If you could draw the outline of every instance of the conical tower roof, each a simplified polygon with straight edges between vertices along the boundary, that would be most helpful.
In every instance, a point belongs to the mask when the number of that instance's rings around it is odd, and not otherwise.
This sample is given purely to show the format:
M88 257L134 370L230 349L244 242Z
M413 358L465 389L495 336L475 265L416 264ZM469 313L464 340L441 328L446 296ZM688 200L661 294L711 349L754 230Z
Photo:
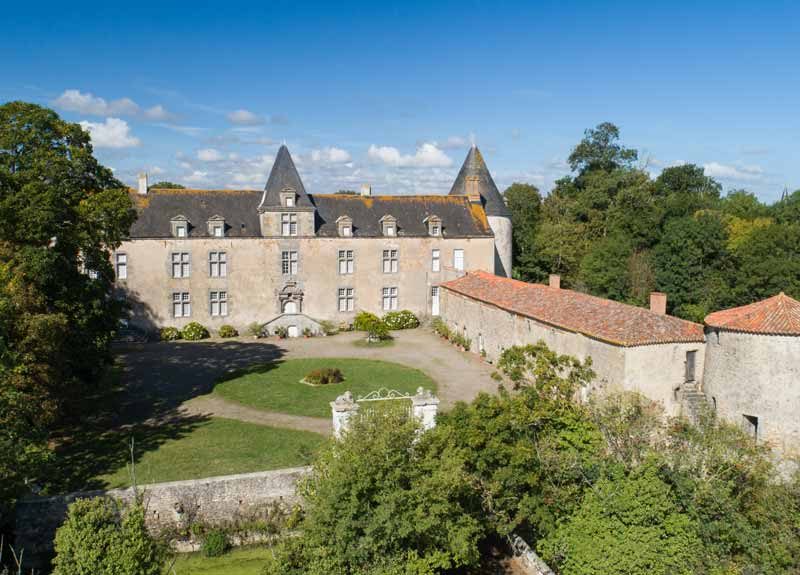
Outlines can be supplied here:
M282 145L279 149L266 184L263 197L259 207L276 207L281 205L281 192L293 190L297 195L296 205L300 207L314 207L306 191L301 179L286 145Z
M743 306L712 313L705 317L705 322L708 326L726 330L761 334L790 335L800 336L800 302L782 293L764 300Z
M479 149L473 145L470 149L448 195L468 195L467 181L474 178L477 182L477 189L481 197L485 212L489 216L511 217L511 213L506 205L502 196L494 182Z

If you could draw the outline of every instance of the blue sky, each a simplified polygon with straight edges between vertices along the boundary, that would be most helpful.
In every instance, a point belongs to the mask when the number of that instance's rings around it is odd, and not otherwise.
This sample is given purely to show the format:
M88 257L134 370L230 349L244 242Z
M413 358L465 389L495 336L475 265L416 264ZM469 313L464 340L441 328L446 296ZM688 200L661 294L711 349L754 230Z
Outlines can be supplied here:
M287 142L310 192L324 193L371 183L376 193L446 193L473 139L481 148L499 186L525 180L547 191L566 170L565 159L585 129L607 120L619 125L624 144L638 149L651 172L679 162L701 164L728 189L747 187L766 201L776 200L784 186L799 188L800 2L415 2L297 2L221 3L14 2L3 7L3 73L0 79L0 101L22 99L51 106L70 121L81 121L92 133L97 155L124 181L132 184L138 171L197 187L262 188L278 145Z

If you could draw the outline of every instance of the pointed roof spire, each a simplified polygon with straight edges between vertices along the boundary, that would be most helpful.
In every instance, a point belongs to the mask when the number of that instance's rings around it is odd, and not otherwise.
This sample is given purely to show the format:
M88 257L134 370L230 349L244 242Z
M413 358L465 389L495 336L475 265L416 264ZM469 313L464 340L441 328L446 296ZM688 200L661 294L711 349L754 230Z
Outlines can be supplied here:
M502 196L494 182L481 153L474 141L448 195L468 195L467 184L467 179L477 180L478 191L481 197L486 214L490 216L510 217L510 212L506 205Z
M286 145L284 144L279 149L266 184L259 208L268 207L276 207L281 205L281 192L294 191L297 196L296 206L301 207L314 207L306 192L301 179Z

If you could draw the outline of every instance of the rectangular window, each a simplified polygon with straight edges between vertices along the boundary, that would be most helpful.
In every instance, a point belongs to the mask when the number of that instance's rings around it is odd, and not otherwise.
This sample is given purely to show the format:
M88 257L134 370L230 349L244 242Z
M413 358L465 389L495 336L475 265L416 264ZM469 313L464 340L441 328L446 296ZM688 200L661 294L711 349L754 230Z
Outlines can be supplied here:
M440 303L439 286L431 286L431 313L434 317L440 315Z
M354 255L353 250L338 250L338 269L340 275L351 274L354 272Z
M686 351L685 372L685 382L691 382L695 381L696 369L696 350Z
M434 236L439 236L440 232L440 227L436 224L432 224L431 229L431 235Z
M298 272L298 251L283 251L282 254L281 267L282 265L282 273L285 275L296 275Z
M286 197L286 206L289 207L294 207L294 198L289 196L290 197Z
M219 225L215 225L213 228L213 233L214 237L223 237L224 233L223 226Z
M191 304L189 292L173 292L172 297L173 317L178 318L191 316Z
M382 309L385 311L394 310L398 309L398 287L384 287L382 291Z
M743 420L742 422L744 431L753 438L754 442L758 440L758 434L759 418L755 416L743 414Z
M431 253L431 268L433 272L439 272L441 267L440 260L440 249L433 249Z
M213 251L209 253L209 273L210 277L227 277L227 259L226 252L219 252Z
M215 317L226 316L228 315L227 302L227 291L212 291L210 294L210 315Z
M338 288L338 308L340 312L354 311L354 288Z
M396 273L398 270L398 251L395 249L390 249L388 250L383 250L383 273Z
M186 226L184 225L178 225L180 226L176 226L176 236L179 238L185 238L187 234L186 233Z
M455 270L464 271L464 249L453 249L453 266Z
M115 256L116 278L119 279L127 279L127 254L123 253L117 253Z
M172 272L172 278L188 278L190 275L190 261L188 252L177 252L171 254Z
M341 235L345 237L349 237L352 235L351 228L350 226L343 226L342 229L342 233Z
M282 213L281 216L281 235L286 236L297 236L297 213Z

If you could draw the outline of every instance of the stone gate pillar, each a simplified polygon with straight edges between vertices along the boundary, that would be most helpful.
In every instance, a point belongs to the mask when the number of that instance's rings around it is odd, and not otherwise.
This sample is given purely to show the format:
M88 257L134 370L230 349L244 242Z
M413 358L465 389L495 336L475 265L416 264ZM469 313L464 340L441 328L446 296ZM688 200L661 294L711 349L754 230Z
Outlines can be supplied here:
M416 393L412 398L412 411L413 415L420 423L423 430L428 430L436 427L436 416L438 412L438 405L440 400L429 391L419 387Z
M330 403L332 410L333 436L338 440L349 428L350 419L356 414L359 408L358 404L354 401L352 393L348 391L337 397L336 400Z

